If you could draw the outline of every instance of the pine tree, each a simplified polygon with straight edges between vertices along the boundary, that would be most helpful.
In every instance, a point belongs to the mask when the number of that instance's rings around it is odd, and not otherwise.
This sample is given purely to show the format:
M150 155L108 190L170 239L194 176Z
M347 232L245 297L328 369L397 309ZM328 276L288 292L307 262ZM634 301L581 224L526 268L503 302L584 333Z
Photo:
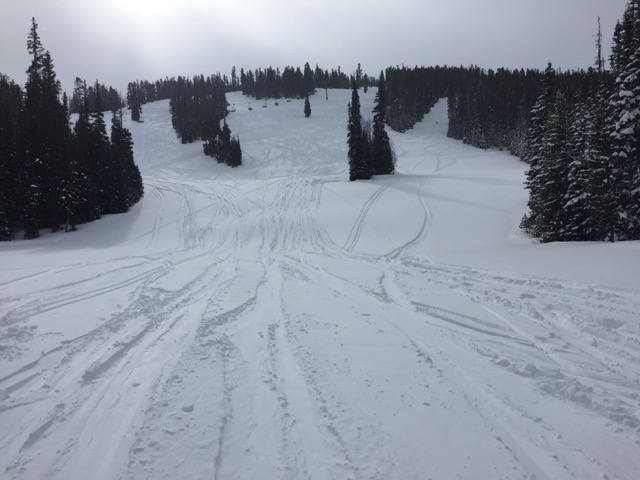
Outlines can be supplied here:
M637 131L640 120L640 40L640 1L630 0L625 10L621 27L617 29L612 55L616 84L611 97L614 124L612 161L609 174L611 183L614 188L616 203L613 214L616 220L615 233L616 237L622 240L640 238L640 154L640 139Z
M590 214L589 177L588 164L586 156L587 148L587 134L591 113L588 105L579 103L573 108L572 121L569 127L567 142L568 153L567 186L563 207L566 219L565 230L562 240L571 241L578 241L591 240L593 233L593 227Z
M115 170L113 177L116 182L113 186L112 196L113 212L125 212L141 198L143 194L143 186L140 172L134 161L133 152L133 143L130 132L122 124L122 109L118 112L112 112L111 136L112 156Z
M590 236L592 240L605 240L614 241L617 221L615 215L617 200L617 186L612 174L613 169L612 158L612 136L613 126L611 110L608 100L610 96L605 83L601 76L598 89L589 106L585 136L585 159L588 178L586 186L586 192L588 199L589 218L593 230Z
M347 136L348 140L349 176L350 181L362 179L368 179L372 176L367 156L367 150L368 146L363 135L363 128L362 119L360 111L360 104L355 77L352 81L352 97L348 107L348 132Z
M308 95L305 97L304 108L304 113L305 117L309 117L311 114L311 108Z
M543 92L537 100L531 112L527 137L527 146L522 159L530 165L526 175L526 186L529 190L529 199L528 204L530 212L524 216L520 226L525 231L535 237L539 237L541 233L538 228L539 224L538 216L541 209L542 198L545 186L544 179L540 177L542 163L545 157L545 139L548 127L548 119L553 108L555 93L555 71L550 62L545 71L543 83Z
M139 86L137 82L129 82L127 90L127 105L131 112L131 120L138 122L141 120L142 109L141 105L142 105Z
M538 161L538 168L536 182L537 189L535 211L535 231L542 242L565 240L567 233L567 218L565 208L568 189L569 167L571 161L570 148L570 128L571 122L570 111L567 99L563 93L557 92L542 141L541 155Z
M19 86L4 75L0 75L0 241L11 240L14 235L13 226L19 222L19 212L18 194L24 186L18 185L19 155L18 149L19 141L18 125L22 108L22 93Z
M31 65L27 71L23 115L21 127L21 150L24 154L24 172L22 176L25 186L22 203L25 238L34 238L39 236L39 227L49 226L55 232L63 221L63 184L61 175L68 169L69 143L70 133L66 113L60 99L60 85L56 78L50 53L42 47L37 30L38 24L33 20L27 43L28 50L32 57Z
M373 129L371 151L371 159L373 175L382 175L393 174L395 170L394 159L389 138L385 128L385 117L387 105L386 94L386 85L383 72L381 70L378 89L376 94L374 108Z

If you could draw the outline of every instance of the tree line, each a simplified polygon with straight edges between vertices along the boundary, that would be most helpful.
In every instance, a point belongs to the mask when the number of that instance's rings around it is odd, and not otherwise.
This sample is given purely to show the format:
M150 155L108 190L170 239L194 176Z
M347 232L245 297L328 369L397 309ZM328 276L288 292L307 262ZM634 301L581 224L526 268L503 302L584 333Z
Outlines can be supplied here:
M27 47L32 60L27 72L27 80L23 90L6 76L0 75L0 240L11 240L19 229L27 239L39 237L41 228L73 230L78 224L98 219L101 215L124 212L141 198L143 191L142 179L133 157L133 144L130 133L122 124L121 114L114 112L111 122L111 136L108 135L101 102L102 87L96 82L94 102L90 103L87 88L82 93L82 105L76 124L71 128L69 100L61 91L50 53L44 49L38 34L36 21L32 18L32 25L28 36Z
M213 157L220 163L224 163L229 166L236 167L242 165L242 154L239 137L231 137L231 131L225 119L228 112L224 85L219 76L213 76L205 77L201 75L190 79L179 77L170 99L170 107L173 126L182 142L189 143L199 140L204 141L203 150L206 155ZM219 125L223 120L223 127Z
M98 94L100 97L100 103L104 111L111 111L118 110L126 106L125 101L119 91L112 87L96 83L95 85L88 85L86 81L76 76L74 83L74 89L72 95L69 100L69 105L70 113L75 114L80 113L87 103L92 110L88 113L94 113L93 109L96 108L98 101Z
M279 68L268 67L263 69L259 68L253 71L241 69L239 79L235 74L235 66L232 70L231 83L227 85L229 91L240 91L244 94L258 99L269 98L277 99L282 98L295 98L302 99L314 93L318 89L351 89L351 77L355 77L358 88L367 88L375 84L375 79L371 79L367 74L363 73L359 63L354 75L347 75L340 68L328 70L324 70L317 65L313 70L307 61L303 68L287 66L281 72Z
M127 105L131 112L132 121L141 121L143 105L149 102L169 99L172 125L178 137L184 145L203 140L203 152L207 155L213 157L219 162L234 167L242 165L242 152L239 137L232 135L226 120L228 105L225 94L229 84L218 74L209 76L199 75L189 78L181 76L163 79L153 82L136 80L127 84Z
M542 241L595 240L600 241L631 240L640 239L640 115L640 0L629 0L622 19L615 28L610 59L610 72L605 72L600 30L598 29L596 66L588 71L578 92L568 92L558 85L556 73L550 64L545 73L542 92L532 110L523 159L531 165L527 173L527 187L529 191L529 211L523 219L520 227Z
M610 71L605 68L600 27L596 36L596 60L594 66L586 70L562 72L549 65L544 71L532 69L486 71L478 67L462 68L439 67L387 68L388 115L387 123L393 129L401 132L413 127L440 97L448 97L448 136L480 148L506 149L529 164L525 182L529 192L528 211L521 223L521 229L542 241L608 241L640 239L640 40L640 0L629 0L621 20L616 24L609 61Z
M515 155L523 157L526 144L526 135L531 111L540 92L544 72L536 69L521 69L511 70L503 68L487 71L478 67L459 70L452 80L448 93L449 136L476 147L486 149L490 148L505 149ZM557 71L556 82L559 88L571 95L578 93L587 75L586 71Z

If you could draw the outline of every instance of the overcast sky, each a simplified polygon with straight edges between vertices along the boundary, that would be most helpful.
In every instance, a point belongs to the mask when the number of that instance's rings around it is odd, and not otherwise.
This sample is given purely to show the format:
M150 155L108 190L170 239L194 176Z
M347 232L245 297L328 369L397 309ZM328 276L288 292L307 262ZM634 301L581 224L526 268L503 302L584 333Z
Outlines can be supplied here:
M230 75L231 67L243 68L302 66L306 62L327 69L340 67L346 73L353 72L360 61L365 73L376 75L389 65L477 65L487 68L544 68L548 61L564 69L588 68L595 57L594 36L597 29L597 16L601 16L606 58L615 22L621 18L627 0L0 0L0 71L23 85L30 60L25 47L32 17L36 18L44 47L51 52L57 74L65 90L70 92L76 76L123 89L129 81L137 79L155 80L169 76L219 73Z

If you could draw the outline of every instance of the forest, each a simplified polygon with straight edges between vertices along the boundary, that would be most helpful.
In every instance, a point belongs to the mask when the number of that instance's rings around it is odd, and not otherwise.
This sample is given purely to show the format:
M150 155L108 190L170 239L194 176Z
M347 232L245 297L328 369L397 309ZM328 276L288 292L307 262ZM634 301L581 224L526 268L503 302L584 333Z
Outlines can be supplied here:
M360 63L349 76L339 68L329 70L311 66L278 68L232 69L230 77L220 75L168 78L152 82L136 80L127 85L126 102L116 89L76 78L71 98L61 91L50 54L41 44L34 18L27 45L32 60L23 89L3 74L0 79L0 240L11 240L20 229L26 238L36 238L41 228L72 230L79 224L97 219L104 214L124 212L143 196L142 179L133 159L131 134L122 126L122 109L126 105L133 121L143 121L143 104L167 98L170 102L172 124L181 143L203 142L203 153L234 168L242 165L242 146L225 121L230 109L224 93L236 90L256 99L305 98L305 117L312 115L308 97L320 89L352 89L347 137L350 181L394 172L396 158L384 126L402 133L414 127L440 98L448 98L448 136L479 148L507 150L529 164L526 180L530 207L519 226L539 241L610 241L640 239L640 150L636 133L640 98L640 0L630 0L616 27L607 66L602 49L602 37L598 23L594 65L583 71L560 71L549 64L546 69L486 70L479 67L389 67L376 78L363 73ZM378 86L373 121L365 119L359 110L358 89L365 91L371 86ZM108 136L104 112L111 111L111 132ZM78 115L71 126L71 113Z
M42 228L50 228L52 232L74 230L78 224L99 219L102 215L125 212L143 196L143 185L140 172L134 161L131 134L122 124L122 109L117 105L113 105L110 132L108 136L102 100L103 87L96 83L91 90L81 81L73 100L81 103L75 124L71 126L69 99L66 94L60 95L61 87L55 73L52 57L41 43L36 22L32 20L27 45L31 60L24 89L5 76L0 76L0 240L11 240L18 230L22 230L25 239L38 238Z

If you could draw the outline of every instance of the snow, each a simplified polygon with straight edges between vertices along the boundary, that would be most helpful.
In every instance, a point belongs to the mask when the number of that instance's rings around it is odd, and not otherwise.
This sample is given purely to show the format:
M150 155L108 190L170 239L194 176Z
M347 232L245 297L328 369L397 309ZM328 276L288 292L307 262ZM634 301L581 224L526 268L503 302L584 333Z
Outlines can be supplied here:
M396 175L365 182L347 182L346 121L350 91L321 91L311 99L312 116L304 119L302 99L247 110L251 101L237 93L228 95L236 110L227 121L244 146L244 166L232 170L203 155L201 144L181 145L172 130L167 101L144 105L145 124L128 123L145 183L145 198L127 214L106 217L69 234L44 234L40 239L0 244L0 473L3 479L517 479L638 479L640 459L640 242L613 243L537 244L516 228L526 208L525 164L502 152L477 150L447 138L446 103L442 100L422 122L405 134L389 132L399 158ZM375 91L360 94L364 114L371 110Z

